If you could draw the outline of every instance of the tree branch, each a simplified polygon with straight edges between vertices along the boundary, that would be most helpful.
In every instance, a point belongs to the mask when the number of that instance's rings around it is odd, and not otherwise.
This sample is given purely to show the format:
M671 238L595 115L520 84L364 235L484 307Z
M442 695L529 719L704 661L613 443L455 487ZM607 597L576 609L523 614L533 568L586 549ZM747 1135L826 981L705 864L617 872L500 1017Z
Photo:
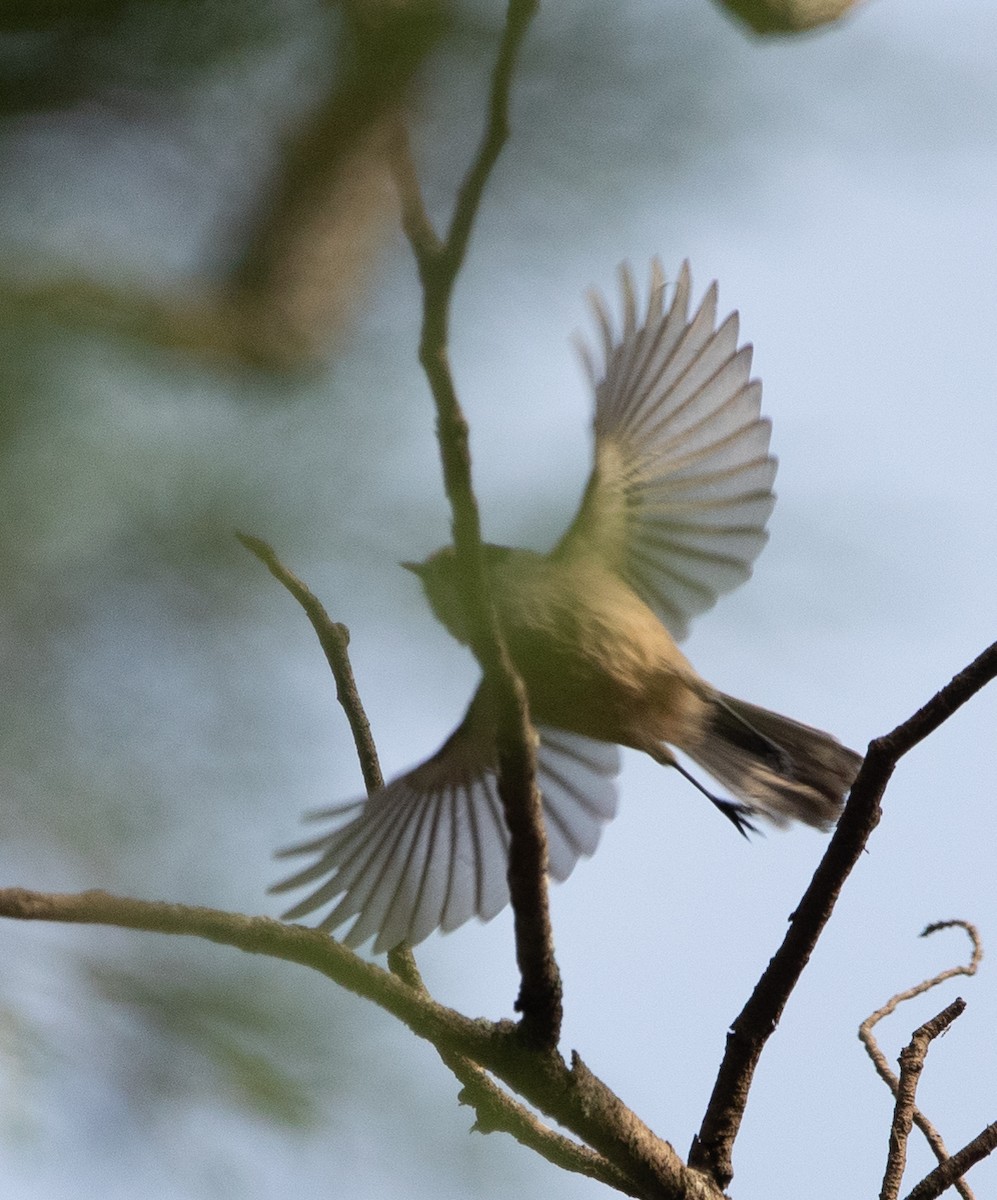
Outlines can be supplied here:
M272 547L261 538L236 532L237 539L265 565L270 572L291 594L303 608L317 635L336 683L337 696L350 725L368 794L383 786L383 779L368 719L360 699L348 654L350 635L346 626L331 619L321 603L298 576L281 563Z
M474 1128L482 1132L504 1131L558 1167L588 1176L631 1196L640 1194L624 1173L601 1154L552 1130L495 1083L486 1071L464 1055L437 1044L438 1054L463 1085L459 1100L475 1108L477 1117ZM382 777L370 728L355 683L348 654L349 632L344 625L332 621L322 604L298 576L289 570L278 558L272 547L260 538L238 533L238 540L257 557L301 605L316 632L336 681L338 698L349 720L369 793L382 785ZM409 948L400 946L389 953L388 962L392 973L426 999L430 999Z
M249 917L206 908L118 897L99 890L72 894L48 894L13 888L0 890L0 917L94 924L202 938L252 953L297 963L319 972L355 994L373 1001L441 1051L465 1057L495 1076L539 1110L569 1130L617 1168L630 1195L651 1200L725 1200L708 1178L686 1167L670 1145L659 1138L575 1055L570 1069L554 1051L540 1052L524 1043L514 1023L470 1019L432 999L422 986L414 986L360 957L323 932L262 917ZM611 1170L599 1177L610 1183Z
M987 1127L963 1148L925 1177L908 1195L906 1200L936 1200L941 1194L974 1165L997 1149L997 1121Z
M179 351L228 368L256 368L281 372L311 370L326 356L329 342L357 308L373 259L393 231L398 207L388 160L391 134L421 67L448 27L447 7L430 0L343 0L327 52L336 62L327 90L293 128L283 129L275 171L261 185L234 260L220 280L203 278L182 286L145 285L87 277L75 266L62 274L37 270L35 262L5 259L0 265L0 309L16 306L82 329L100 329L170 351Z
M556 1166L594 1179L627 1195L638 1196L640 1192L623 1172L602 1155L550 1129L527 1108L498 1086L485 1070L468 1058L437 1047L441 1058L463 1085L458 1100L476 1110L476 1118L472 1131L486 1133L499 1131L506 1133Z
M997 675L997 643L993 644L911 717L888 734L872 741L834 834L811 881L793 915L783 941L760 978L752 994L728 1033L726 1049L706 1112L690 1152L689 1164L709 1174L723 1188L733 1179L732 1148L739 1131L757 1063L816 944L833 911L839 893L880 819L882 795L900 758L933 731Z
M891 1069L872 1033L873 1027L890 1014L902 1003L919 995L958 975L974 976L982 957L982 944L976 927L966 921L955 919L929 924L919 936L925 937L945 928L960 927L966 930L973 946L970 964L949 968L928 979L891 997L884 1005L869 1016L859 1027L859 1037L866 1049L878 1074L887 1084L896 1099L901 1082ZM944 1163L950 1158L943 1139L925 1115L915 1106L912 1111L912 1120L924 1135L939 1163ZM964 1179L958 1179L953 1183L963 1200L974 1200L973 1192Z
M509 95L516 56L536 7L535 0L510 0L502 42L493 72L487 121L479 148L461 186L446 239L441 241L427 216L405 131L399 127L393 155L395 176L401 198L404 226L415 256L423 291L423 321L419 356L434 398L445 488L453 513L453 536L473 650L496 702L499 791L510 836L508 880L514 919L517 959L522 984L515 1008L522 1013L521 1032L528 1043L547 1049L558 1045L562 1015L561 982L554 952L547 893L547 844L540 797L535 782L535 738L529 718L527 697L508 655L488 589L477 503L473 492L467 422L460 407L448 359L449 312L455 280L462 265L487 180L507 138Z
M930 1042L946 1030L965 1009L965 1001L958 997L938 1015L922 1025L915 1031L909 1044L900 1053L900 1073L889 1140L889 1152L879 1200L897 1200L907 1159L907 1144L913 1121L917 1088Z
M465 257L467 246L487 181L510 132L508 113L512 76L521 43L538 7L538 0L509 0L505 29L492 77L486 128L476 157L461 186L445 244L448 267L452 277L456 276Z
M237 539L259 559L300 604L316 632L335 680L338 700L349 722L368 795L383 786L383 777L369 722L357 689L348 652L350 634L346 626L331 619L324 607L302 580L281 563L272 547L262 539L237 532ZM411 950L403 945L392 949L388 955L389 968L413 986L422 987L422 981Z

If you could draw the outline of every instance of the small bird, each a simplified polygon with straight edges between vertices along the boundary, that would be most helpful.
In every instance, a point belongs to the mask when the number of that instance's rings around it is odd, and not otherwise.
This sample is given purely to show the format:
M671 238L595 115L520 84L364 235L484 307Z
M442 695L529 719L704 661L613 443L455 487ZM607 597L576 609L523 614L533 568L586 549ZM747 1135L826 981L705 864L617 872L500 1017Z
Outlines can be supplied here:
M602 340L602 362L581 348L595 392L595 462L577 515L549 554L492 545L484 547L492 598L509 654L524 683L538 736L537 774L546 822L551 877L564 881L580 857L593 854L603 825L615 815L619 746L635 748L684 774L744 834L758 815L780 826L794 819L823 829L835 822L862 758L824 732L724 694L703 679L675 644L685 636L689 621L746 579L766 540L777 462L769 453L771 421L760 416L761 383L750 378L752 346L738 347L738 313L716 325L717 287L714 282L690 319L690 267L683 263L667 310L662 265L654 260L645 314L638 316L637 290L630 268L620 267L624 320L618 337L603 299L591 297ZM374 952L419 942L435 929L452 930L473 916L488 921L508 903L508 836L497 788L496 720L489 688L482 682L458 728L432 757L365 799L312 814L338 821L334 829L279 855L316 855L315 862L270 889L279 893L319 882L319 886L284 916L293 920L340 898L318 927L329 931L357 916L344 941L354 947L375 936ZM461 643L469 640L451 546L416 564L402 564L418 575L436 617ZM677 762L672 749L678 748L728 790L733 799L717 796Z

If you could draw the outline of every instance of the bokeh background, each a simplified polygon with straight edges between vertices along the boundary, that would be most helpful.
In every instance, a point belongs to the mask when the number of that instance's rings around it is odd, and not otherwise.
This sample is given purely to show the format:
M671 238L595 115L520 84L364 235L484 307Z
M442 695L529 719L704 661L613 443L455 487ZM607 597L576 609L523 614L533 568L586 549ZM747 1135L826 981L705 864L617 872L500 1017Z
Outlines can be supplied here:
M97 0L0 8L0 779L3 882L55 890L91 887L275 915L273 849L298 837L301 811L358 793L361 777L324 662L300 610L233 538L236 528L264 536L351 629L353 661L387 771L398 771L432 751L463 712L477 668L435 623L399 559L420 557L449 539L429 399L417 366L418 288L380 153L396 110L408 111L429 206L443 220L478 131L502 5L339 7L308 0ZM569 335L587 328L586 287L614 292L616 263L691 260L697 295L717 276L723 310L739 307L781 462L771 540L750 583L698 622L686 652L717 686L829 729L857 748L907 717L997 632L997 72L997 9L987 0L871 0L844 23L802 38L760 41L707 0L563 0L543 7L527 41L513 96L513 135L490 185L455 301L452 360L469 420L487 536L545 548L573 513L588 468L590 401ZM8 1198L384 1197L596 1196L598 1185L562 1174L503 1137L468 1135L472 1117L438 1058L380 1013L300 969L209 946L123 932L6 924L0 930L0 1186ZM807 829L744 843L681 778L627 755L620 810L597 855L552 895L566 994L565 1042L683 1153L698 1126L730 1023L773 950L825 844ZM878 1193L892 1104L854 1036L859 1022L893 992L969 956L958 931L915 940L927 921L965 916L996 946L997 693L990 689L901 764L881 823L762 1063L735 1160L738 1199ZM990 962L909 1007L880 1030L891 1059L918 1023L963 993L970 1009L931 1053L919 1099L954 1150L992 1119L997 985ZM516 985L509 915L426 942L417 957L435 994L471 1014L509 1015ZM983 1163L971 1176L980 1196L994 1190L997 1166ZM915 1136L910 1183L932 1165Z

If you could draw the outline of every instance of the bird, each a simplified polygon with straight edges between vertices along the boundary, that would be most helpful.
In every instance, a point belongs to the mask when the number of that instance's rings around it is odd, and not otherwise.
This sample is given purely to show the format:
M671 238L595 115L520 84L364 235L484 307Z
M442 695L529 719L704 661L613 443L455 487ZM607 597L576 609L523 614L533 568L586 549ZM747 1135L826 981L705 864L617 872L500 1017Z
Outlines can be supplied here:
M717 323L718 288L714 281L690 316L691 272L683 262L668 306L663 265L655 258L643 309L632 269L621 265L622 323L617 333L608 305L596 292L589 295L602 343L597 353L581 344L583 363L595 394L594 462L577 515L550 553L485 544L486 579L505 645L524 685L537 739L537 774L548 840L548 874L559 882L596 849L602 827L616 814L619 747L636 749L685 776L746 836L761 817L780 827L794 820L826 831L837 818L863 759L828 733L725 694L701 677L678 647L693 619L747 579L767 539L777 461L769 452L771 421L761 415L761 382L750 377L753 346L739 344L738 312ZM329 932L356 918L342 940L354 949L374 937L374 953L420 942L435 930L451 931L475 916L486 922L508 904L508 835L497 787L496 718L493 697L482 680L460 724L434 755L365 798L309 815L334 824L321 835L278 852L279 857L311 856L313 861L270 889L277 893L318 885L283 916L293 921L336 901L318 927ZM418 576L435 616L460 643L469 639L452 545L419 562L402 564ZM678 761L677 749L731 794L719 796Z

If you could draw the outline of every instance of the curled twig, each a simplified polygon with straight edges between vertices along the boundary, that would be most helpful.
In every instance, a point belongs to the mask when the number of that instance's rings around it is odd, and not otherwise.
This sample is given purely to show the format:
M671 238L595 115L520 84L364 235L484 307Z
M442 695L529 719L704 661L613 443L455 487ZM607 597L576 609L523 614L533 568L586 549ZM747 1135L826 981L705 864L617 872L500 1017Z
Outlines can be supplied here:
M895 1098L899 1097L900 1079L892 1070L872 1033L873 1027L884 1018L894 1012L899 1005L924 993L953 977L975 975L982 957L982 944L977 928L969 922L958 918L929 924L919 936L925 937L943 929L958 927L965 930L972 944L972 953L969 963L949 968L895 995L862 1022L858 1034L878 1074L887 1084ZM912 1102L911 1119L922 1132L940 1164L949 1161L948 1152L940 1135L929 1120ZM974 1200L973 1192L964 1180L956 1179L955 1186L963 1200Z

